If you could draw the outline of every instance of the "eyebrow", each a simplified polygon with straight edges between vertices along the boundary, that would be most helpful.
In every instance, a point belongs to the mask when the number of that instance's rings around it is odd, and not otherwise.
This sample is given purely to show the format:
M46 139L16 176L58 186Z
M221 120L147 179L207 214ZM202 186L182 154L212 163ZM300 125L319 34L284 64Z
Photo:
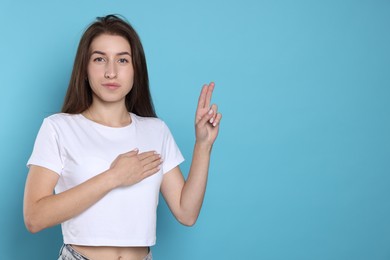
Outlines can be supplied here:
M124 52L120 52L116 54L116 56L129 55L130 57L132 56L129 52L125 51ZM95 50L97 51L93 51L91 54L91 55L95 54L106 55L106 53L101 51Z

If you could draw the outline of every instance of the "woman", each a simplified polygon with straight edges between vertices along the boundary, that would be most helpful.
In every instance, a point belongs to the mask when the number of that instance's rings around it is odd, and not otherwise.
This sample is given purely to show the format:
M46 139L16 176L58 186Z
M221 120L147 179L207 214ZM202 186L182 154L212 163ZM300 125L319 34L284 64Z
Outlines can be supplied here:
M85 32L80 41L67 93L61 113L50 116L44 120L36 140L33 152L28 162L29 172L26 183L24 202L24 217L27 229L33 233L61 223L64 241L59 259L153 259L149 247L155 244L156 222L156 209L160 189L173 214L180 223L190 226L195 223L201 208L206 186L211 149L218 134L221 117L216 105L209 105L215 84L204 85L199 98L195 121L196 137L191 167L186 181L178 167L183 158L167 126L155 114L149 90L148 75L143 49L138 35L128 23L115 15L98 18Z

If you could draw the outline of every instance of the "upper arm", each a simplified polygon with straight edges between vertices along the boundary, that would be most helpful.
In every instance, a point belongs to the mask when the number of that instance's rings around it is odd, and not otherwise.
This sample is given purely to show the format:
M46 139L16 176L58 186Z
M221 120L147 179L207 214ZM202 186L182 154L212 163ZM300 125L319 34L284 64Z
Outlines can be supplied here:
M47 196L53 195L53 191L56 184L60 176L55 172L46 168L39 166L34 165L30 165L30 169L27 178L25 186L24 199L24 214L26 215L32 208L34 204L41 199Z
M176 166L168 172L164 174L163 180L161 186L161 192L171 211L176 218L179 218L180 207L181 193L185 183L185 181L179 166Z

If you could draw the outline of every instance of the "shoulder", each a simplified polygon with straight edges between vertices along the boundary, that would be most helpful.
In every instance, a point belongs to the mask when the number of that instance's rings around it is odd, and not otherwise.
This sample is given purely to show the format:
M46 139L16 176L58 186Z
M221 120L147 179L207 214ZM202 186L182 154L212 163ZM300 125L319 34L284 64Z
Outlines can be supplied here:
M61 131L61 129L66 129L70 127L74 127L74 126L79 124L82 119L80 114L57 113L49 116L44 119L42 124L43 126L47 126L57 131Z
M146 134L147 133L155 135L158 133L162 136L166 137L167 136L171 135L170 129L167 125L162 119L149 117L143 117L133 114L132 113L132 117L136 130L140 130Z
M45 118L45 120L47 120L55 122L60 122L62 121L71 119L79 116L81 114L76 114L60 113L55 113L57 114L53 114Z
M160 128L165 126L165 125L164 121L158 118L149 117L145 117L139 116L133 113L131 113L131 116L133 121L137 127L143 127Z
M46 121L53 124L61 124L72 121L76 121L79 120L80 116L80 114L74 114L60 113L56 113L45 118L44 121Z

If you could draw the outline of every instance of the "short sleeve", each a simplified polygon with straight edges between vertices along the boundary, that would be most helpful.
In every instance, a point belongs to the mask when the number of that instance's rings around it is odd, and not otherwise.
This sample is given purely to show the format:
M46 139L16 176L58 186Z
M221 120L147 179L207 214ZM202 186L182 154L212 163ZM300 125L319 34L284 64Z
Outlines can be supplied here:
M165 174L184 161L184 158L179 149L169 129L165 123L163 121L163 142L162 153L163 163L162 168L163 174Z
M61 157L59 141L58 134L50 119L46 118L43 122L38 133L34 146L32 154L27 163L27 166L30 167L30 165L35 165L47 168L59 174L61 173L63 166Z

